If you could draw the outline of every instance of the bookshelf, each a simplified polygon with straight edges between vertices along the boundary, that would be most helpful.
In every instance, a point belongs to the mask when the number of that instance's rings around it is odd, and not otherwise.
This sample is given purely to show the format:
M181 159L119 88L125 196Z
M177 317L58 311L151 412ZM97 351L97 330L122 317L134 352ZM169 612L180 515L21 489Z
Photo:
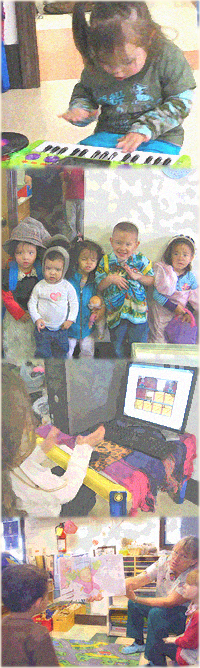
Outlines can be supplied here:
M108 635L119 636L126 637L127 616L128 600L125 596L123 597L109 597L108 622ZM158 555L150 554L148 555L141 555L127 556L123 557L125 577L135 576L159 559ZM137 594L144 592L149 596L154 596L156 584L153 582L136 591Z

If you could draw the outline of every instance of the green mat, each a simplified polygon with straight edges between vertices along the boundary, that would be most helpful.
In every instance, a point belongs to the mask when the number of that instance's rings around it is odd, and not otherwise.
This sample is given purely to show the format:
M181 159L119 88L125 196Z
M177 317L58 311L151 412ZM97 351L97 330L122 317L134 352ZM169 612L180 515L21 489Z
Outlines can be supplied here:
M86 666L99 666L103 665L110 666L138 666L140 657L139 653L131 657L122 655L121 650L122 646L112 643L107 642L99 640L83 641L78 640L53 639L53 643L59 662L61 666L81 665Z

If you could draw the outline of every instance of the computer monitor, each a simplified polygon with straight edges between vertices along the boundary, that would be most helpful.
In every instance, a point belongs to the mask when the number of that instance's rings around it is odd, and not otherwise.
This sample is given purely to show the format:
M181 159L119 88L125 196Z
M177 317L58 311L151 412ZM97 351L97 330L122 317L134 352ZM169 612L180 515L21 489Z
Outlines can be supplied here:
M196 378L197 370L194 368L176 368L176 366L129 363L127 371L127 379L125 383L125 389L123 411L123 415L140 421L146 424L158 426L162 428L171 429L180 432L184 431L191 404Z

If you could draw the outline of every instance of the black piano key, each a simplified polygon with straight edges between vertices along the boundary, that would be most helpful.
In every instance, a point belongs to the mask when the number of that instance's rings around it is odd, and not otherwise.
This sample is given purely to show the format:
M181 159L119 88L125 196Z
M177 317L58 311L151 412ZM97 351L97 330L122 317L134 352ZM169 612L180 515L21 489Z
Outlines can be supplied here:
M48 145L42 150L46 152L51 150L53 147L51 144Z
M109 158L110 161L114 160L114 159L118 154L119 153L115 152L112 154L111 155Z
M67 149L68 151L68 147L66 146L62 148L57 152L59 155L64 153L64 151L65 153Z
M102 154L101 154L99 159L102 160L106 159L109 155L109 151L106 151Z
M60 148L60 146L58 145L56 146L51 149L51 153L53 153L57 152Z
M121 162L125 162L127 159L131 158L131 153L129 153L125 154L126 155L122 158Z
M130 162L133 163L137 161L139 157L139 156L137 153L134 157L133 155L133 158L131 158Z
M162 157L158 157L154 160L153 164L155 165L159 164L162 160Z
M152 157L151 155L147 157L144 163L144 164L148 164L152 161L153 157L153 155Z
M168 165L171 163L171 157L170 159L169 157L165 159L163 163L163 166L167 166Z
M78 155L80 152L80 148L77 148L73 150L70 154L71 157Z
M88 153L88 149L85 149L79 153L79 157L83 157Z
M95 152L91 157L91 159L94 159L100 156L101 153L100 150L96 150Z

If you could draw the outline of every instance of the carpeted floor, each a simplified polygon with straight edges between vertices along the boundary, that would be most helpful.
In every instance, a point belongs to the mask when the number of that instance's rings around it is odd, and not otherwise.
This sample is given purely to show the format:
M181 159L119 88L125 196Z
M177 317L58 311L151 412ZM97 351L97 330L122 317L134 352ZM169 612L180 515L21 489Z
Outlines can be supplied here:
M140 654L134 655L134 658L124 657L121 652L121 646L113 643L114 642L108 644L108 639L99 640L83 641L59 639L53 639L54 648L58 657L59 663L62 666L80 665L89 666L102 666L100 665L113 666L118 665L125 666L139 666Z

